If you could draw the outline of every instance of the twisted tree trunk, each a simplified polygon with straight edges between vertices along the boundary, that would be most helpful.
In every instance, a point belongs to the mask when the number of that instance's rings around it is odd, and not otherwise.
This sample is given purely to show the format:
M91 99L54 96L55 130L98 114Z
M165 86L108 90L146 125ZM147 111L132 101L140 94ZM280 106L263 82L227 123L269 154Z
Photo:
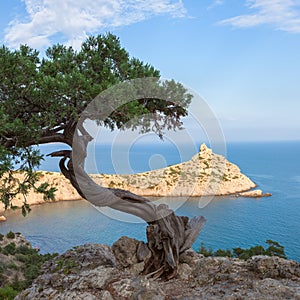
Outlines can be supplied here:
M64 176L69 179L71 183L76 189L82 197L94 205L100 207L106 206L111 208L137 216L147 222L148 226L146 231L147 235L147 246L151 252L151 257L147 259L143 273L156 278L161 277L166 279L170 279L176 276L179 262L179 255L192 246L199 234L205 222L205 218L201 216L190 219L184 216L176 216L174 212L167 207L169 206L162 204L157 206L147 199L125 190L118 189L104 188L95 183L84 170L84 164L87 146L91 138L83 127L79 127L80 135L75 131L72 146L72 150L64 150L51 153L50 156L63 157L60 161L60 168Z

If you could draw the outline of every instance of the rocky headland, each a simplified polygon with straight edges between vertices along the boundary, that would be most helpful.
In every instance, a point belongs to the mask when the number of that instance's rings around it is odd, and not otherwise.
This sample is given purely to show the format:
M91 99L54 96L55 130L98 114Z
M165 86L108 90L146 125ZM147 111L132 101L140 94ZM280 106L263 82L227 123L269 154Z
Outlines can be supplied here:
M103 174L91 175L94 181L105 187L125 189L142 196L149 197L159 197L163 196L172 197L185 197L216 196L233 195L249 197L260 197L271 194L265 194L259 190L251 190L257 186L254 182L241 172L238 166L230 162L220 155L215 154L203 143L200 148L200 152L193 156L189 161L167 167L160 169L142 173L126 175L117 175ZM40 171L39 174L39 183L47 182L58 189L55 194L55 201L80 200L80 196L70 183L61 173ZM27 203L31 205L45 203L43 195L31 191L27 196ZM22 206L23 202L23 195L17 195L13 201L14 206ZM1 202L0 207L0 213L4 211L4 206ZM5 217L0 220L5 221ZM247 191L247 194L242 193Z
M256 256L246 261L232 258L216 257L205 257L190 249L181 254L177 278L168 281L154 280L148 276L140 275L145 261L137 256L137 248L141 242L127 237L122 237L110 247L102 244L86 244L72 249L50 260L43 265L41 273L34 281L31 286L19 294L15 300L51 299L96 300L96 299L111 300L117 299L122 300L130 299L143 300L208 299L215 300L224 299L228 300L245 299L300 299L300 263L276 257L262 256Z

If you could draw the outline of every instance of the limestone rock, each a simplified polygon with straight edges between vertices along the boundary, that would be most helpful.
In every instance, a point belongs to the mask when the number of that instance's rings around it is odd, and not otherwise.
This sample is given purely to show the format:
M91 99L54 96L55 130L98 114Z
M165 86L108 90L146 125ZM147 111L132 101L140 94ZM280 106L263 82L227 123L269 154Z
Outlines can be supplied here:
M242 197L256 198L267 197L272 196L272 194L268 193L263 193L263 191L259 189L255 189L257 190L253 190L239 193L238 195Z
M276 256L272 257L266 256L256 256L249 260L249 269L255 272L262 278L295 278L300 277L300 264L295 261L287 260Z
M112 245L112 250L117 260L119 266L123 267L127 267L132 265L138 263L137 254L137 249L140 242L138 240L130 238L123 236L117 241Z
M160 169L142 173L126 175L104 174L97 174L91 175L94 181L104 187L124 189L145 197L154 196L165 196L172 197L191 196L196 197L217 195L221 196L228 195L237 194L250 190L257 186L248 177L242 174L238 166L228 161L225 157L216 154L203 143L200 148L200 152L195 155L188 161ZM61 173L39 171L39 183L47 182L58 189L55 195L55 201L74 200L82 199L66 178ZM30 191L27 197L27 203L31 205L45 203L43 195ZM13 205L21 207L23 203L23 199L22 195L17 195L13 201ZM4 209L4 205L0 202L0 214ZM257 191L255 196L251 191L250 196L260 197ZM20 173L15 176L25 176ZM242 195L247 197L247 194Z
M217 300L222 299L230 300L239 299L300 299L300 263L276 257L257 256L247 261L232 258L206 257L195 252L191 248L181 255L177 278L167 281L159 280L155 281L131 271L137 266L142 264L134 253L138 248L140 241L123 237L113 245L112 249L105 245L89 244L78 247L63 254L46 263L43 268L40 276L36 278L31 287L17 296L15 300L50 299L103 299L107 300L118 299L152 300L175 299L213 299ZM124 258L124 264L119 260Z

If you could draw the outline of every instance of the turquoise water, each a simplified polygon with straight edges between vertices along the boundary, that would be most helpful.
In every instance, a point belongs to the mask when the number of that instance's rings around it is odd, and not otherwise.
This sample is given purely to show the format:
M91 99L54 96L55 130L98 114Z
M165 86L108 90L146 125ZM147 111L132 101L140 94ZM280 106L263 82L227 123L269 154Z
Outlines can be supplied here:
M258 244L263 244L268 239L276 240L283 245L289 258L300 261L300 228L299 224L300 216L300 142L276 142L272 143L239 143L227 145L227 158L238 165L244 173L250 177L262 190L273 193L272 197L257 199L226 197L217 197L205 207L200 210L198 198L191 199L177 210L177 214L190 216L203 215L207 218L206 225L194 245L196 250L203 241L207 247L220 248L247 247ZM7 212L8 221L0 224L0 232L4 233L10 230L22 232L35 246L39 246L42 252L62 252L77 245L90 242L104 243L111 244L123 235L145 240L145 223L135 224L117 221L104 215L84 201L70 201L72 202L51 203L32 207L32 211L26 218L22 217L19 211ZM159 154L158 161L163 155L166 165L179 162L178 151L169 147L138 147L130 152L132 168L134 172L141 171L151 168L151 156ZM109 159L108 148L98 152L99 172L113 172L113 168ZM41 168L53 171L57 169L56 162L47 160ZM51 152L49 146L45 151Z

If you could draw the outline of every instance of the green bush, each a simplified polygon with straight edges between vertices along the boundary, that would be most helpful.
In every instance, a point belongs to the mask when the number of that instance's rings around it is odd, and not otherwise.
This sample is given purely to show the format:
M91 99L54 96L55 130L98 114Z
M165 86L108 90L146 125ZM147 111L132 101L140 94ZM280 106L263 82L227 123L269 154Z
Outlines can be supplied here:
M17 260L24 263L22 270L25 276L25 280L24 282L25 288L29 286L35 278L39 275L40 269L43 263L52 258L58 255L57 253L52 254L46 253L48 254L39 254L36 250L26 246L27 245L19 246L16 250L16 254L15 256Z
M214 249L210 248L209 249L205 247L203 241L201 244L200 250L199 248L198 253L202 254L206 257L211 256L213 256L214 252L213 254L213 250Z
M15 256L17 260L23 263L29 262L28 261L28 256L27 256L23 254L17 253Z
M2 241L4 236L3 234L0 234L0 241Z
M30 286L33 280L39 275L42 264L48 260L58 255L57 253L53 254L46 254L44 255L40 254L34 249L26 245L24 245L17 247L15 243L11 242L1 249L2 253L6 255L14 255L15 260L10 263L6 264L0 261L0 285L1 289L0 294L0 300L10 299L14 299L17 293ZM20 271L24 276L26 280L20 280L16 276L11 283L10 281L9 283L5 272L11 269L16 269Z
M17 296L18 292L19 291L14 290L11 286L8 285L3 288L0 288L0 299L5 300L12 300Z
M16 252L16 247L15 243L12 242L12 243L7 244L4 248L3 246L2 252L3 254L7 255L11 254L9 255L14 255Z
M13 263L9 263L7 266L7 268L11 269L18 270L18 267L15 263L11 262Z
M11 231L9 231L6 235L6 237L10 239L14 239L15 237L15 233L14 233Z
M286 253L285 255L284 247L277 242L276 241L268 240L266 242L269 246L266 250L266 255L273 256L278 256L283 258L287 258Z
M32 282L40 273L40 269L41 265L39 264L35 265L27 265L26 269L25 270L26 285L29 286Z
M20 245L22 246L18 247L18 253L25 255L36 254L36 250L31 248L32 247L29 247L25 245Z
M214 256L221 257L233 257L233 256L232 252L228 249L225 250L219 249L215 252L214 251Z
M203 243L201 243L201 247L198 251L198 253L202 254L207 257L207 256L224 257L232 257L241 259L246 260L254 256L261 255L273 256L277 256L283 258L287 258L287 257L284 251L284 247L277 242L271 240L267 240L266 243L270 246L266 249L260 245L254 246L247 249L243 249L239 247L238 248L234 248L232 251L228 249L224 250L220 249L213 251L212 248L208 249L205 247Z

